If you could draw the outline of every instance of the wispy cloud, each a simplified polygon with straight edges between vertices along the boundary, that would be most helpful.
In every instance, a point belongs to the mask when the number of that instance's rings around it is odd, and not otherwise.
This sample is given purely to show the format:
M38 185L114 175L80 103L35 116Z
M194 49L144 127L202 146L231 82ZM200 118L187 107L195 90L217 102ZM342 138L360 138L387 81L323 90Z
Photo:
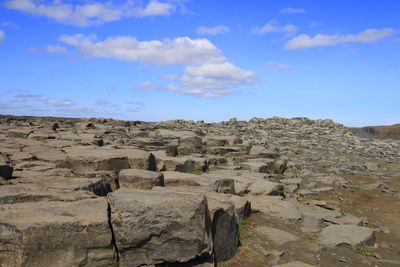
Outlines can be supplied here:
M164 80L170 81L174 81L178 79L179 78L178 75L174 74L163 74L165 75L161 75L160 78Z
M147 81L145 82L144 82L139 85L138 84L138 89L146 91L152 91L157 90L157 86L151 82Z
M4 32L0 30L0 46L4 41L5 37L5 33Z
M217 25L219 26L211 27L198 27L196 31L199 34L203 34L214 35L223 34L229 32L230 30L227 26L221 25Z
M318 34L312 37L310 35L304 34L295 37L287 42L284 48L288 50L300 49L304 49L313 47L324 46L331 46L344 43L357 43L355 42L364 43L368 43L375 42L387 37L395 35L398 32L393 29L387 28L385 29L368 29L360 33L356 34L339 35L339 34L334 35L330 35Z
M9 21L3 21L0 25L3 27L11 27L17 29L18 29L21 27L17 24L13 23Z
M268 69L275 70L283 71L286 70L291 70L296 69L292 66L278 63L271 62L267 62L266 66Z
M312 29L322 25L323 23L315 21L309 24L309 28L311 28Z
M75 35L63 35L59 39L66 44L76 47L84 57L94 57L115 58L120 60L137 61L159 65L171 65L194 64L199 64L207 62L222 62L224 58L221 51L214 46L211 42L206 39L192 39L188 37L181 37L173 39L156 40L148 41L139 41L135 38L130 36L125 36L111 37L103 41L98 41L95 35L86 36L81 34Z
M66 47L61 46L57 46L49 45L45 47L45 51L51 54L66 54L68 52L66 48Z
M289 8L285 8L280 11L281 14L298 14L305 13L306 11L305 9L301 8L295 8L287 7Z
M105 2L94 2L92 1L81 4L73 4L69 1L64 0L50 1L18 0L7 0L4 5L10 9L16 10L38 16L41 16L49 18L61 23L74 25L83 27L93 25L102 24L108 22L116 21L124 18L135 17L160 16L166 16L174 13L177 9L177 5L172 2L163 2L156 0L152 0L147 3L147 5L139 5L140 1L131 1L129 0L122 4L114 5L111 1Z
M270 33L276 33L280 32L287 33L293 33L297 31L298 29L299 28L291 24L281 25L279 25L277 21L273 19L266 23L264 26L260 27L254 27L252 30L253 33L257 34L262 35Z

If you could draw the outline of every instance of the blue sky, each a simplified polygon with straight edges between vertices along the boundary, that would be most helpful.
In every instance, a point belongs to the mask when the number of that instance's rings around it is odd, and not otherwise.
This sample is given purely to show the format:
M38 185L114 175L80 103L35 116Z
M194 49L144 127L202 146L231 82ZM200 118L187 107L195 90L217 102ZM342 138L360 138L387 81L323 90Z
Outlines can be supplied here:
M173 119L186 119L212 121L226 120L232 117L245 120L255 117L308 117L314 119L329 118L349 126L379 125L399 123L400 117L400 2L396 0L311 1L221 0L151 0L135 1L7 0L0 3L0 114L79 117L102 117L120 119L155 121Z

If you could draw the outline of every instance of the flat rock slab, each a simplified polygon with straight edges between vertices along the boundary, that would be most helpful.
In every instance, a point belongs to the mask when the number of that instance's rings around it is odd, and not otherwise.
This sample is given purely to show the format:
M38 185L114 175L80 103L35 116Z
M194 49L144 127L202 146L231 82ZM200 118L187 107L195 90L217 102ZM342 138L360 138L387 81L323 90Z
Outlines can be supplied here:
M149 191L123 188L108 195L111 214L111 222L114 232L116 245L118 249L120 258L120 266L135 266L157 264L165 262L179 262L184 263L201 256L208 255L212 253L212 241L209 216L206 196L164 191Z
M106 200L98 198L73 202L45 201L34 203L23 203L8 205L2 205L0 209L0 266L7 266L80 266L84 265L93 266L110 266L115 262L116 258L112 244L112 234L108 223L107 204Z
M92 198L96 198L97 196L91 192L84 190L66 190L52 189L36 184L25 184L6 185L0 186L0 204L11 204L28 202L47 201L75 201Z
M313 265L308 264L298 261L294 261L287 263L278 265L274 265L274 267L313 267Z
M265 226L261 226L256 228L256 231L260 233L260 234L264 234L265 236L276 244L278 245L282 245L289 242L296 242L300 241L300 238L290 233L289 232L274 228Z
M250 197L250 196L246 198L248 198L251 202L252 207L253 211L260 211L268 215L279 219L284 221L291 222L295 222L301 219L302 217L298 207L291 202L287 200L283 200L282 197L276 196L262 196Z
M338 245L344 243L348 244L352 246L367 245L373 245L375 241L375 231L372 229L364 227L351 225L330 225L322 230L318 238L318 242L325 246L329 247L333 247Z
M208 178L202 176L189 173L186 173L174 171L166 171L162 172L164 176L164 182L166 187L173 186L171 187L180 186L202 186L209 187L210 185Z
M157 172L138 169L125 169L120 171L118 179L120 188L121 187L135 188L140 189L149 190L155 186L164 186L164 174Z

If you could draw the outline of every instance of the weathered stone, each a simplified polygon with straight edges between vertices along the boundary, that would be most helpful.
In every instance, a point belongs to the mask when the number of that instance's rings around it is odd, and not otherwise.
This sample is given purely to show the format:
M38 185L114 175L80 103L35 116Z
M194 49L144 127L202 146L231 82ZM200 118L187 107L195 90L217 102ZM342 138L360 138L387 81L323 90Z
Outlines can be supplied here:
M278 245L282 245L289 242L296 242L300 241L300 238L290 233L289 232L274 228L265 226L260 226L256 228L256 231L262 234L267 236L267 238L274 242L274 243Z
M257 196L258 195L267 195L272 196L283 195L284 186L282 184L268 181L269 180L264 180L258 179L253 182L248 188L249 192L249 194Z
M216 179L215 180L211 178L211 182L214 182L215 187L215 191L219 193L233 194L237 193L235 191L235 183L233 179L226 178Z
M111 222L115 235L115 240L119 253L121 266L138 266L148 264L157 264L165 262L179 262L183 263L204 255L211 254L212 248L212 241L210 229L210 221L207 206L207 201L205 196L165 191L149 191L130 189L121 189L108 195L111 213Z
M179 186L200 186L209 187L210 183L208 179L202 176L189 173L186 173L174 171L165 171L163 172L162 172L164 176L164 183L166 187L170 187L171 185L172 187Z
M284 156L282 156L280 157L274 161L271 168L271 172L275 174L283 174L286 170L287 168L288 158Z
M112 234L108 223L107 204L106 199L89 199L75 202L62 202L54 201L50 202L22 203L2 206L0 210L0 266L6 266L84 266L110 266L117 260L112 244Z
M212 234L214 251L217 262L225 261L229 259L235 255L239 242L239 223L237 215L235 210L235 206L231 202L226 202L212 195L208 194L207 197L211 220L211 230Z
M274 265L274 267L313 267L313 265L308 264L298 261L292 261L284 264Z
M151 171L136 169L125 169L120 171L118 178L119 186L121 187L125 187L141 189L149 190L155 186L164 186L164 177L162 173L155 172Z
M263 146L252 146L250 150L250 155L255 157L266 158L278 158L279 154L276 152L272 150L268 149Z
M67 154L67 166L74 171L78 173L82 173L90 171L109 170L115 170L128 169L130 165L129 164L128 157L122 155L114 150L106 149L98 147L75 146L77 147L66 148L65 150Z
M325 246L329 247L333 247L338 245L344 243L348 244L352 246L367 245L373 245L375 241L375 231L372 229L364 227L351 225L330 225L322 230L318 238L318 242Z
M294 204L289 201L285 200L278 196L258 196L254 197L247 197L251 202L253 212L254 211L260 211L270 216L286 221L290 222L294 222L299 221L302 217L300 212L298 208Z

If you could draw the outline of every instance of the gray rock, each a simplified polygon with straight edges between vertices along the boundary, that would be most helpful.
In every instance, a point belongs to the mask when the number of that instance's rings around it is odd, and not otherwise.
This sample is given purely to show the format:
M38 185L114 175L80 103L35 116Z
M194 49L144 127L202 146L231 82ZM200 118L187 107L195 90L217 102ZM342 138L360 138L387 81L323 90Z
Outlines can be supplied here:
M64 149L67 154L67 166L71 169L77 173L82 173L90 171L109 170L113 170L118 171L123 169L127 169L130 167L128 157L116 152L113 150L100 147L75 146L73 147Z
M229 259L235 255L239 242L239 222L238 217L235 210L235 206L230 202L226 202L212 195L207 196L211 220L211 228L215 258L217 262L225 261Z
M108 199L111 212L111 222L115 236L115 240L119 253L121 266L135 266L155 264L166 262L179 262L183 263L212 252L212 241L209 216L207 206L207 201L204 196L174 192L150 191L131 189L121 189L108 195Z
M308 264L298 261L292 261L284 264L274 265L274 267L313 267L313 265Z
M252 146L250 150L250 155L255 157L268 158L274 158L274 159L279 157L279 154L276 152L272 150L268 149L263 146Z
M85 265L92 266L111 266L117 259L112 244L112 234L108 223L107 204L106 199L89 199L75 202L61 202L55 201L51 202L23 203L2 206L0 210L0 265L5 266L79 266Z
M291 202L287 200L282 200L282 198L278 196L258 196L254 197L247 197L251 202L253 212L254 211L260 211L268 215L279 219L285 221L290 222L294 222L299 221L302 217L300 212L298 208Z
M373 245L375 241L375 231L372 229L360 226L348 225L330 225L322 230L318 238L318 242L325 246L329 247L333 247L338 245L344 243L348 244L352 246L367 245Z
M273 242L278 245L282 245L289 242L296 242L300 241L300 238L290 233L289 232L274 228L265 226L260 226L256 228L256 231L264 235Z
M120 187L125 187L141 189L149 190L155 186L164 186L164 176L162 173L144 170L136 169L124 169L119 172L118 181Z

